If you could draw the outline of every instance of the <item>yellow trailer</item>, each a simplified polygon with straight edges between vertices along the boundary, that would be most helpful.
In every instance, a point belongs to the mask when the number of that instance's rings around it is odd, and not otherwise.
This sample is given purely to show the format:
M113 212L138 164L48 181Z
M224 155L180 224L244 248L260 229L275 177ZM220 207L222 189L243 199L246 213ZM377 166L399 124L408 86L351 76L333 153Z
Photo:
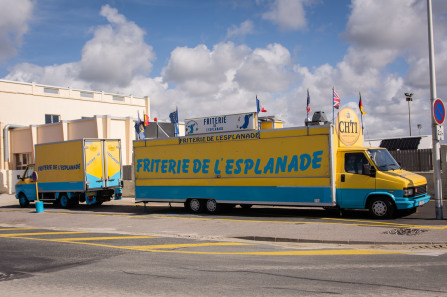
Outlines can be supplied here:
M254 205L306 206L369 209L373 217L384 218L391 217L397 209L415 209L429 201L430 197L426 193L426 179L421 176L402 170L386 149L363 147L363 136L358 118L352 109L346 108L340 111L335 127L331 124L269 130L208 134L175 138L164 140L142 140L134 142L135 192L136 201L149 202L173 202L184 203L190 211L199 212L205 209L212 214L222 206L240 205L246 207Z

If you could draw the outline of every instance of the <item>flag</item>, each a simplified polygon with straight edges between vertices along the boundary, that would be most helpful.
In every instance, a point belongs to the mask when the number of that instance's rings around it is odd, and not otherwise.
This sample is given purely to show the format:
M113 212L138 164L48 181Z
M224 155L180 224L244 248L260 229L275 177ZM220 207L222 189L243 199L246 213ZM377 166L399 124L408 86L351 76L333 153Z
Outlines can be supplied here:
M359 94L359 98L360 96L359 103L359 108L362 115L366 114L367 113L363 111L363 106L360 92Z
M178 123L178 111L176 107L176 110L169 114L169 116L171 123L175 123L174 124Z
M144 114L144 125L145 127L149 125L149 116L146 114Z
M307 106L306 108L308 116L312 110L310 106L310 100L309 89L307 89Z
M333 107L337 109L339 109L340 105L340 99L338 95L333 88Z
M258 98L256 97L257 113L262 112L267 112L267 110L265 110L265 109Z
M137 110L138 114L138 121L136 121L135 126L135 130L138 135L139 140L140 139L144 139L145 137L145 132L144 123L140 118L139 113Z
M175 129L175 137L177 137L179 133L178 120L178 109L176 106L176 110L173 112L169 114L169 117L172 124L173 122Z

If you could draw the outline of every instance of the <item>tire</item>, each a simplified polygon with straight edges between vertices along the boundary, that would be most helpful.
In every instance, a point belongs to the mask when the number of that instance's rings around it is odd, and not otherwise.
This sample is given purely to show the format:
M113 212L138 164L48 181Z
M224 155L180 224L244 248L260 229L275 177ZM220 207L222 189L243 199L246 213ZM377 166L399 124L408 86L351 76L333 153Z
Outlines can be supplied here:
M376 219L390 219L394 216L395 209L394 205L387 199L386 198L378 197L379 198L374 198L370 203L369 208L369 212L372 217Z
M219 212L221 208L219 204L217 203L215 199L208 199L206 202L206 211L211 214L215 214Z
M59 204L61 207L66 209L70 207L71 205L70 199L68 198L67 194L63 193L64 194L60 194L59 198L58 201L59 199Z
M19 196L19 203L22 208L24 208L28 207L30 203L25 194L24 193L20 193Z
M250 204L242 204L240 205L242 209L249 209L254 205Z
M191 198L193 199L189 199L185 202L185 206L188 210L189 211L193 213L199 213L203 211L204 204L201 200L196 198Z

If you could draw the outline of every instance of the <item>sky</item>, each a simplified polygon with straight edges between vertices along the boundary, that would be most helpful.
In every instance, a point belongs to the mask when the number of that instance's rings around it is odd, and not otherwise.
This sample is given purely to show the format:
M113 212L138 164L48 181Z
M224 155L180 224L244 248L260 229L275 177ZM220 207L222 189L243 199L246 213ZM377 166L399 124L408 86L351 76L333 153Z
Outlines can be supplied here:
M251 112L256 111L255 98L259 98L267 111L264 115L273 115L284 121L286 127L302 126L306 117L307 89L313 111L324 111L328 119L332 121L332 87L341 98L341 107L349 106L357 110L360 92L365 113L363 117L366 138L402 137L409 135L409 110L404 93L413 93L413 100L410 104L412 135L431 135L431 114L426 0L156 0L0 0L0 79L27 82L141 97L149 96L151 100L151 119L168 120L170 113L178 106L180 120L207 116ZM432 0L437 88L437 97L446 100L447 90L447 0Z

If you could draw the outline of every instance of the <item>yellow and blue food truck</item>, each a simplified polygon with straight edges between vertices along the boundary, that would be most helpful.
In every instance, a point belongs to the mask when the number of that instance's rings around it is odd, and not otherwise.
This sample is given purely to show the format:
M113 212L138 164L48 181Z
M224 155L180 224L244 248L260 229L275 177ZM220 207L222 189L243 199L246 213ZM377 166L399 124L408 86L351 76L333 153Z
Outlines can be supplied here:
M38 200L59 203L64 209L84 201L89 205L101 205L103 202L122 198L122 176L121 147L119 139L81 139L77 140L35 145L35 164L28 165L16 186L16 197L22 207L27 207L30 201Z
M362 129L357 114L350 108L343 108L339 113L335 124L312 125L304 127L194 135L163 140L134 140L135 195L137 202L157 202L184 203L185 207L196 213L205 210L210 213L214 213L224 206L240 205L247 208L253 205L333 207L343 209L368 209L373 218L391 218L399 210L415 210L429 201L430 197L426 192L427 180L422 176L403 170L386 149L382 148L364 147Z

